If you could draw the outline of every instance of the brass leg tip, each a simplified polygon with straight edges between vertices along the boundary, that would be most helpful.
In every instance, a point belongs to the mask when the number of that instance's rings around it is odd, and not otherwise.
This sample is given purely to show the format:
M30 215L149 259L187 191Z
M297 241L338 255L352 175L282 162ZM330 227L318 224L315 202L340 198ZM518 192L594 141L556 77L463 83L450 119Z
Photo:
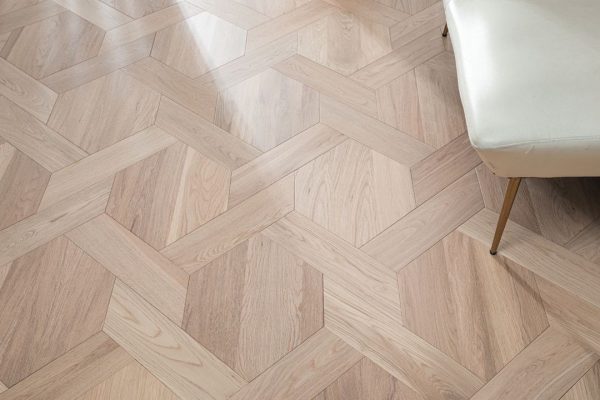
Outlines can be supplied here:
M497 253L497 251L494 251L490 250L490 254L492 255L496 255Z

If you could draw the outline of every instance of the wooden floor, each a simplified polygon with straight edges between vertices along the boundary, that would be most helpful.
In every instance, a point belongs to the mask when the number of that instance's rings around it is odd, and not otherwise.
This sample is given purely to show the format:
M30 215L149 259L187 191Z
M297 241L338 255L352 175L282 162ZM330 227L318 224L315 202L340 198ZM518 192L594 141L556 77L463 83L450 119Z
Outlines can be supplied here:
M123 400L227 399L242 400L600 400L600 179L525 180L497 257L488 252L506 181L491 174L470 147L457 87L451 39L440 37L445 20L441 3L433 0L0 0L0 399Z

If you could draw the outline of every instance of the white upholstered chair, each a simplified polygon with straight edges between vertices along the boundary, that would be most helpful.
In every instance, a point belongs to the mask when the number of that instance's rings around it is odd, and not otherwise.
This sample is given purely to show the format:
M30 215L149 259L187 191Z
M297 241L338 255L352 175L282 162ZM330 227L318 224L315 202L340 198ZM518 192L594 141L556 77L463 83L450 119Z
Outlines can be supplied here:
M490 170L496 174L510 179L490 252L495 255L522 177L541 177L600 176L600 0L444 0L447 22L444 34L450 34L456 58L459 88L471 143Z

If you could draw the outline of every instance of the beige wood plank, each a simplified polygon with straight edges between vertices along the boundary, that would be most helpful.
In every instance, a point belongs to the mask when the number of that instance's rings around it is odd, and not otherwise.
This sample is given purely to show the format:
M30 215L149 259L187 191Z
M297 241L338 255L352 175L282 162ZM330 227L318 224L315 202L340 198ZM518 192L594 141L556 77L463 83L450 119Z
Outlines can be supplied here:
M326 326L405 384L428 399L466 399L483 384L477 377L449 357L403 327L401 321L395 273L331 233L296 213L292 213L265 230L264 234L305 260L324 274L325 292L325 316Z
M151 34L109 50L97 56L46 77L41 82L57 92L62 93L68 91L135 62L150 55L154 35Z
M156 125L164 129L169 133L207 157L221 164L230 169L238 168L261 154L259 150L251 146L190 111L163 97L161 101L156 119Z
M229 209L245 199L294 171L310 161L346 140L345 136L325 125L317 124L235 170L232 174L229 198Z
M380 1L366 2L359 0L324 0L337 7L350 12L361 15L379 24L390 27L408 18L409 14L403 12L397 9L387 6Z
M43 209L67 197L82 188L113 176L116 172L145 158L175 143L175 139L160 129L154 126L116 143L61 170L52 175L39 209Z
M48 170L54 172L75 162L85 157L87 153L50 129L31 115L4 97L0 96L0 136Z
M599 356L585 349L572 338L553 328L549 328L530 345L512 360L508 365L474 396L470 400L519 400L542 399L558 399L586 373L598 360Z
M568 291L595 306L600 308L600 270L598 266L554 243L528 230L513 222L509 222L504 232L499 250L503 256L521 265L530 270L540 277ZM460 226L459 230L487 245L491 243L498 216L492 211L485 209Z
M44 0L4 0L0 5L0 15L12 12L23 8L32 6L42 2Z
M112 182L112 178L101 180L86 188L74 193L49 207L5 229L0 232L0 265L6 264L66 232L104 212L108 199Z
M43 122L47 122L58 95L53 91L13 66L5 60L0 58L0 94L11 100Z
M104 3L122 12L134 19L138 19L163 9L176 3L183 1L184 0L106 0L99 0Z
M273 19L248 31L246 47L247 51L259 48L281 37L296 31L307 25L320 19L328 15L336 10L336 8L321 0L313 0L293 10Z
M0 393L1 393L7 390L7 388L1 381L0 383Z
M109 335L170 389L183 400L190 399L226 399L241 388L246 382L233 371L189 336L176 325L165 317L118 279L115 284L104 327L104 331Z
M225 213L215 218L199 228L160 251L169 259L189 273L196 271L220 255L228 251L279 219L292 210L294 205L294 178L291 174L247 199Z
M145 84L172 100L201 116L209 120L213 120L217 94L216 88L211 85L200 85L190 78L160 62L152 58L148 57L133 64L125 68L124 71Z
M563 400L592 400L600 398L600 363L597 363L560 399Z
M230 400L252 400L256 399L267 400L293 400L310 399L324 389L348 369L362 358L361 354L350 347L342 340L326 329L322 329L314 335L234 395Z
M321 122L324 123L370 148L406 166L411 166L433 152L433 147L425 144L404 133L397 130L373 118L363 114L348 106L326 96L320 96L320 114Z
M58 400L71 400L84 393L91 388L109 377L119 370L134 362L133 358L104 333L99 332L65 354L37 371L0 395L1 400L45 400L49 399Z
M475 174L472 172L467 174L427 201L366 244L361 249L389 267L397 270L401 269L476 213L483 208L483 202ZM446 207L452 206L451 210Z
M132 18L122 13L98 0L53 0L58 4L87 20L97 26L106 31L110 30L116 27L132 21Z
M408 72L429 59L444 51L444 44L439 29L435 28L414 40L396 49L354 73L351 77L363 85L377 89Z
M417 13L390 28L390 34L393 48L399 48L407 44L430 31L435 29L439 29L444 26L446 21L442 2L438 2L433 5Z
M202 10L186 2L181 2L134 20L109 31L105 35L104 40L100 49L100 54L115 47L120 46L168 27L194 15L199 14Z
M595 264L600 264L600 246L597 244L600 243L600 219L593 222L586 228L582 231L565 246L568 249L582 256L588 260L597 263Z
M46 0L27 7L21 8L12 12L4 14L0 16L0 34L12 31L17 28L34 23L41 20L65 11L65 9L53 1L51 0Z
M416 205L422 204L427 200L438 193L450 184L470 171L480 164L481 160L471 145L467 134L463 134L426 158L413 165L411 169Z
M5 32L7 33L0 34L0 56L2 56L5 54L3 48L8 41L11 40L12 42L11 38L12 32Z
M263 47L246 51L245 55L236 59L197 78L196 82L206 85L211 84L221 90L226 89L247 79L296 54L297 48L297 33L291 33L276 40Z
M186 0L190 3L240 27L244 29L248 30L269 21L269 17L251 8L232 0Z
M347 104L373 117L377 118L378 114L377 109L377 99L374 90L367 88L344 76L302 56L296 55L274 66L275 69L282 73L311 87L325 95Z
M101 215L71 231L67 235L72 241L102 264L122 281L145 298L146 300L174 322L180 324L183 316L188 278L186 273L171 263L163 256L124 228L107 215Z

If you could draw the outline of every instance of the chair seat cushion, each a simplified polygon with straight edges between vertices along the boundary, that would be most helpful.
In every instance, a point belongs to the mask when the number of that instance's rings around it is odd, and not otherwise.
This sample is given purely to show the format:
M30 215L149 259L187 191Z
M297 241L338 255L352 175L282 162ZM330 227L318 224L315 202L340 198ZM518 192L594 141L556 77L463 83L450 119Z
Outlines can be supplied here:
M446 15L457 64L459 86L471 142L490 169L499 176L522 177L600 176L600 0L445 0Z

